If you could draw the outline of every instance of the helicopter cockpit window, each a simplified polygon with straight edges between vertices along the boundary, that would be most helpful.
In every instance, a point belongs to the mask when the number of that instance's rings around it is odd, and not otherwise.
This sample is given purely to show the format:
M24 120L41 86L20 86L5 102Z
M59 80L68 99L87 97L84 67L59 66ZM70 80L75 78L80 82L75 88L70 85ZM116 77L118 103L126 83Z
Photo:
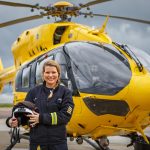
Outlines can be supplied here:
M113 95L115 94L125 87L129 82L131 78L131 71L129 66L130 66L127 59L126 59L120 54L114 50L106 46L101 46L97 44L82 42L74 42L66 44L66 49L69 55L76 84L79 90L79 91L87 93L96 94L109 95Z
M117 56L119 60L120 59L125 65L128 65L126 66L130 68L128 61L128 59L123 55L121 51L117 50L116 48L111 45L108 44L104 46L104 49L106 49L115 55L116 55L117 52ZM114 54L113 52L114 50ZM113 50L113 51L112 52L112 50ZM118 56L118 54L119 54L119 55Z
M36 85L38 85L42 83L43 83L42 76L42 69L45 62L49 60L53 60L53 55L49 56L44 56L40 59L37 61L36 72Z
M71 90L72 89L71 82L68 77L67 67L66 60L66 59L63 53L61 52L57 52L55 56L55 59L59 64L61 68L61 74L60 78L61 80L61 84L65 85L66 86Z
M29 67L24 68L22 72L22 88L29 88L30 72L30 70L31 66L27 66Z

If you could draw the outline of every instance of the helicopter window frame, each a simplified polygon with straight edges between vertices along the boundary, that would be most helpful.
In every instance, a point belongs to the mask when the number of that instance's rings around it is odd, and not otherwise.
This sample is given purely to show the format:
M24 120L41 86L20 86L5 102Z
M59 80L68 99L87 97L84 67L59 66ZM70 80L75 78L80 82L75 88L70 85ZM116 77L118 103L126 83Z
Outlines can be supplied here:
M64 52L63 51L63 47L59 47L59 50L58 48L54 55L54 60L60 65L61 71L60 80L60 84L61 84L67 87L72 91L73 91L73 86L70 78L69 77L68 67L67 63L67 59ZM61 57L57 55L62 55L63 57L63 60L64 61L59 61L57 60L62 60L58 58L62 58L62 57Z
M42 72L43 64L46 62L46 60L54 60L54 54L46 54L48 53L45 54L38 58L37 62L36 60L35 71L35 85L39 85L43 83L42 74ZM42 63L42 65L39 65L41 67L38 67L38 63L41 64L41 62L43 62L44 61L44 63ZM52 59L49 59L50 58Z
M36 70L36 61L35 61L32 63L31 72L30 85L31 88L34 88L36 80L35 76Z
M15 89L16 91L20 91L21 88L22 90L22 69L19 69L16 74L15 85Z
M29 89L30 88L30 79L31 79L31 66L33 66L31 64L26 66L27 66L22 68L22 73L21 73L21 88L22 88L22 90L24 91L24 89ZM25 80L27 80L25 81ZM27 85L26 84L27 83ZM26 72L25 71L26 71ZM24 74L25 73L25 74ZM25 82L26 82L26 83Z
M62 80L68 80L70 78L68 77L68 72L67 72L67 62L64 53L61 51L56 52L54 56L54 59L60 65L61 68L61 76L60 76ZM64 70L66 71L65 73L67 73L67 74L66 74L64 76L62 75L64 73ZM63 57L63 61L62 61L62 57ZM61 55L62 57L58 56ZM59 60L61 60L60 62ZM62 69L65 68L65 69ZM58 58L57 58L58 57ZM63 68L62 67L63 67Z

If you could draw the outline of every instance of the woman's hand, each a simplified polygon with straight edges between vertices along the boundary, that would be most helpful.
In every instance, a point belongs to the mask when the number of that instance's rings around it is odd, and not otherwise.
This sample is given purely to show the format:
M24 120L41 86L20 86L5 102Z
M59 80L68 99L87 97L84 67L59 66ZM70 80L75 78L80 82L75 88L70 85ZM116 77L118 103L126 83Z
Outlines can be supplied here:
M18 120L14 117L10 119L9 122L10 127L14 128L17 127L18 127Z
M30 118L29 123L30 121L30 126L32 127L36 126L39 122L39 113L38 113L34 111L33 110L33 114L29 115L26 115Z

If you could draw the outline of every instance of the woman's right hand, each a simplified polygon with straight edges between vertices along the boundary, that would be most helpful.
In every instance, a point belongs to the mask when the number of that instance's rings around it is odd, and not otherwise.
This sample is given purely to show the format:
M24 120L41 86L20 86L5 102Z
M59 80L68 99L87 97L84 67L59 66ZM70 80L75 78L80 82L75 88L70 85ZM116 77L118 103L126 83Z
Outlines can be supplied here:
M18 120L17 119L13 117L13 119L12 117L9 121L10 128L11 127L13 128L18 127Z

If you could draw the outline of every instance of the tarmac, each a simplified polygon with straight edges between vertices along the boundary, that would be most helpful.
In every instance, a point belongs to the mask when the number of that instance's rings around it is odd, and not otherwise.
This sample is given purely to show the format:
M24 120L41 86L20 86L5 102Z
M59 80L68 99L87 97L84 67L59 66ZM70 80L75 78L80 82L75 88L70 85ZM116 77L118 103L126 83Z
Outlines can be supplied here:
M11 113L11 109L9 108L0 108L0 150L6 150L6 149L10 143L10 136L9 134L10 128L7 127L5 123L6 119ZM111 150L134 150L134 148L132 146L127 148L127 146L126 145L130 143L130 139L117 136L113 137L109 137L110 145L111 146L109 146ZM69 150L95 150L95 149L84 141L82 145L77 144L75 140L74 141L70 141L69 139L67 140L68 144ZM28 146L29 144L28 140L21 139L20 143L17 143L13 149L11 150L28 150ZM23 131L23 129L20 130Z

